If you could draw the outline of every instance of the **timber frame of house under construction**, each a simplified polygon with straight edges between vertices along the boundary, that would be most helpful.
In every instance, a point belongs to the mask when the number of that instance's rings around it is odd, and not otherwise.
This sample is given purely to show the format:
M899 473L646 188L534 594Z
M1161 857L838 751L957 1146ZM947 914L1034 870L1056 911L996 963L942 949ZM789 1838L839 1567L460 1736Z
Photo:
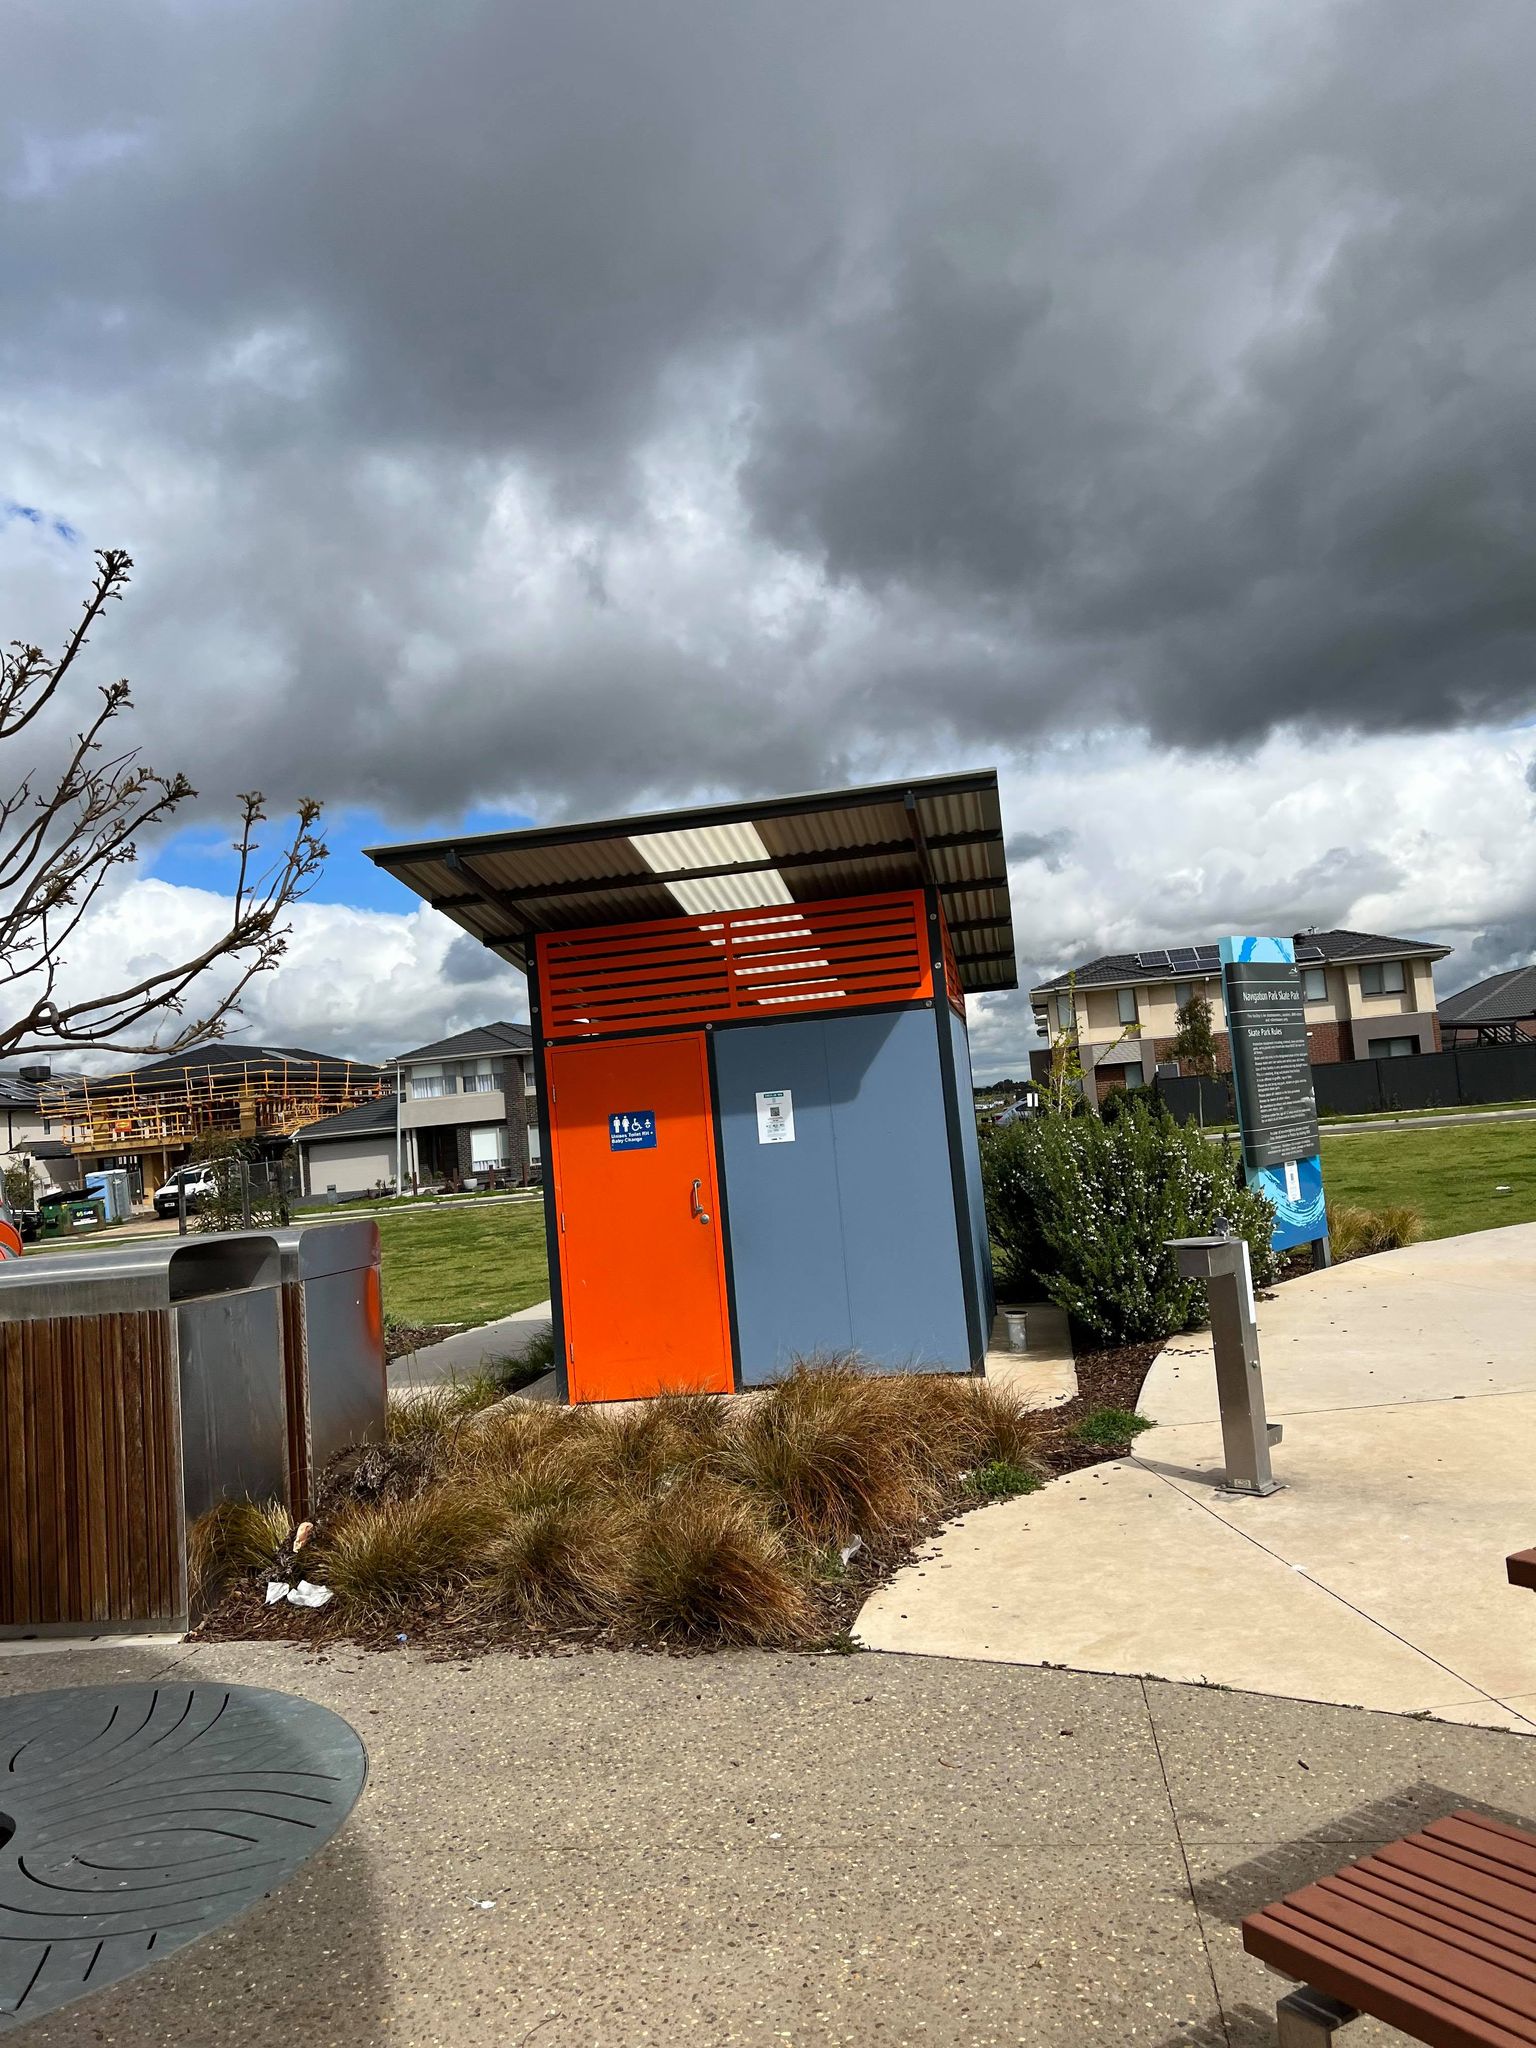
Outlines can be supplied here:
M281 1140L308 1123L394 1091L394 1076L388 1071L342 1059L262 1052L243 1058L238 1048L227 1048L227 1057L164 1061L147 1068L92 1078L76 1076L39 1087L40 1111L78 1158L138 1156L147 1170L167 1175L195 1144L211 1135Z

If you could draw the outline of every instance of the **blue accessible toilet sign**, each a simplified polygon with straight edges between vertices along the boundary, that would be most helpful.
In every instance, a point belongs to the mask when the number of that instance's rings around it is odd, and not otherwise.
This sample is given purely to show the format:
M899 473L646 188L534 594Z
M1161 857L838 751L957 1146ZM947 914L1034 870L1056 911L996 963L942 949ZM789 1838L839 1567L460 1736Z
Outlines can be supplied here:
M611 1151L625 1151L641 1149L656 1149L656 1119L653 1111L612 1112L609 1117L610 1145Z

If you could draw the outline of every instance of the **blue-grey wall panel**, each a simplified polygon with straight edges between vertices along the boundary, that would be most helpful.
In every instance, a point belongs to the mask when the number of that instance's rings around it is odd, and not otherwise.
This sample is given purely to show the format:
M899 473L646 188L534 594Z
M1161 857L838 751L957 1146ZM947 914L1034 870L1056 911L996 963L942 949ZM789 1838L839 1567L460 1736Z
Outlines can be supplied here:
M715 1058L741 1374L746 1385L770 1380L797 1356L851 1347L889 1370L915 1364L965 1370L969 1364L962 1271L934 1012L923 1009L748 1027L715 1033ZM774 1087L792 1092L795 1135L793 1143L759 1143L756 1095Z
M970 1365L957 1218L934 1012L925 1008L824 1020L854 1349L888 1368L937 1365L965 1371Z
M966 1026L957 1013L946 1005L945 1013L950 1031L956 1080L957 1102L965 1174L964 1195L973 1266L973 1279L982 1315L982 1330L988 1333L995 1311L995 1291L986 1214L973 1079Z
M714 1049L741 1376L745 1384L760 1384L780 1374L797 1355L850 1349L852 1343L824 1040L819 1020L800 1020L717 1032ZM759 1144L756 1093L767 1088L788 1088L794 1101L794 1143Z

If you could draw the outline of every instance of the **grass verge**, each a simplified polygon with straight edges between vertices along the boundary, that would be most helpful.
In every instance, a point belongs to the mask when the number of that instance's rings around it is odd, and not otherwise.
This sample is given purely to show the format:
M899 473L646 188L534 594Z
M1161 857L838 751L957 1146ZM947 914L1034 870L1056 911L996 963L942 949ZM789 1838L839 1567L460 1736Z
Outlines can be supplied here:
M547 1299L549 1290L542 1202L528 1201L461 1209L450 1207L407 1207L379 1215L383 1301L388 1315L404 1324L478 1326Z
M1417 1212L1429 1239L1536 1220L1536 1121L1442 1127L1423 1127L1322 1137L1323 1170L1330 1210L1340 1207L1380 1212L1405 1205Z

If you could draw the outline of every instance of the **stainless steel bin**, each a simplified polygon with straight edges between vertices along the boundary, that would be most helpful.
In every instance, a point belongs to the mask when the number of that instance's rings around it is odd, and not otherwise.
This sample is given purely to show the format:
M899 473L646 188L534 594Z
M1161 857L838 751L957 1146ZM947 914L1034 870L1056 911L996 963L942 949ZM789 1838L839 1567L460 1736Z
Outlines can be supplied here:
M274 1232L282 1257L285 1372L289 1416L289 1500L296 1519L312 1512L317 1479L335 1454L353 1444L383 1441L387 1406L387 1379L380 1284L380 1244L377 1223L365 1220L300 1226Z
M186 1620L188 1610L187 1527L223 1496L281 1497L287 1488L287 1420L282 1365L279 1249L268 1233L245 1233L185 1239L142 1240L89 1252L32 1256L0 1266L0 1633L44 1626Z

